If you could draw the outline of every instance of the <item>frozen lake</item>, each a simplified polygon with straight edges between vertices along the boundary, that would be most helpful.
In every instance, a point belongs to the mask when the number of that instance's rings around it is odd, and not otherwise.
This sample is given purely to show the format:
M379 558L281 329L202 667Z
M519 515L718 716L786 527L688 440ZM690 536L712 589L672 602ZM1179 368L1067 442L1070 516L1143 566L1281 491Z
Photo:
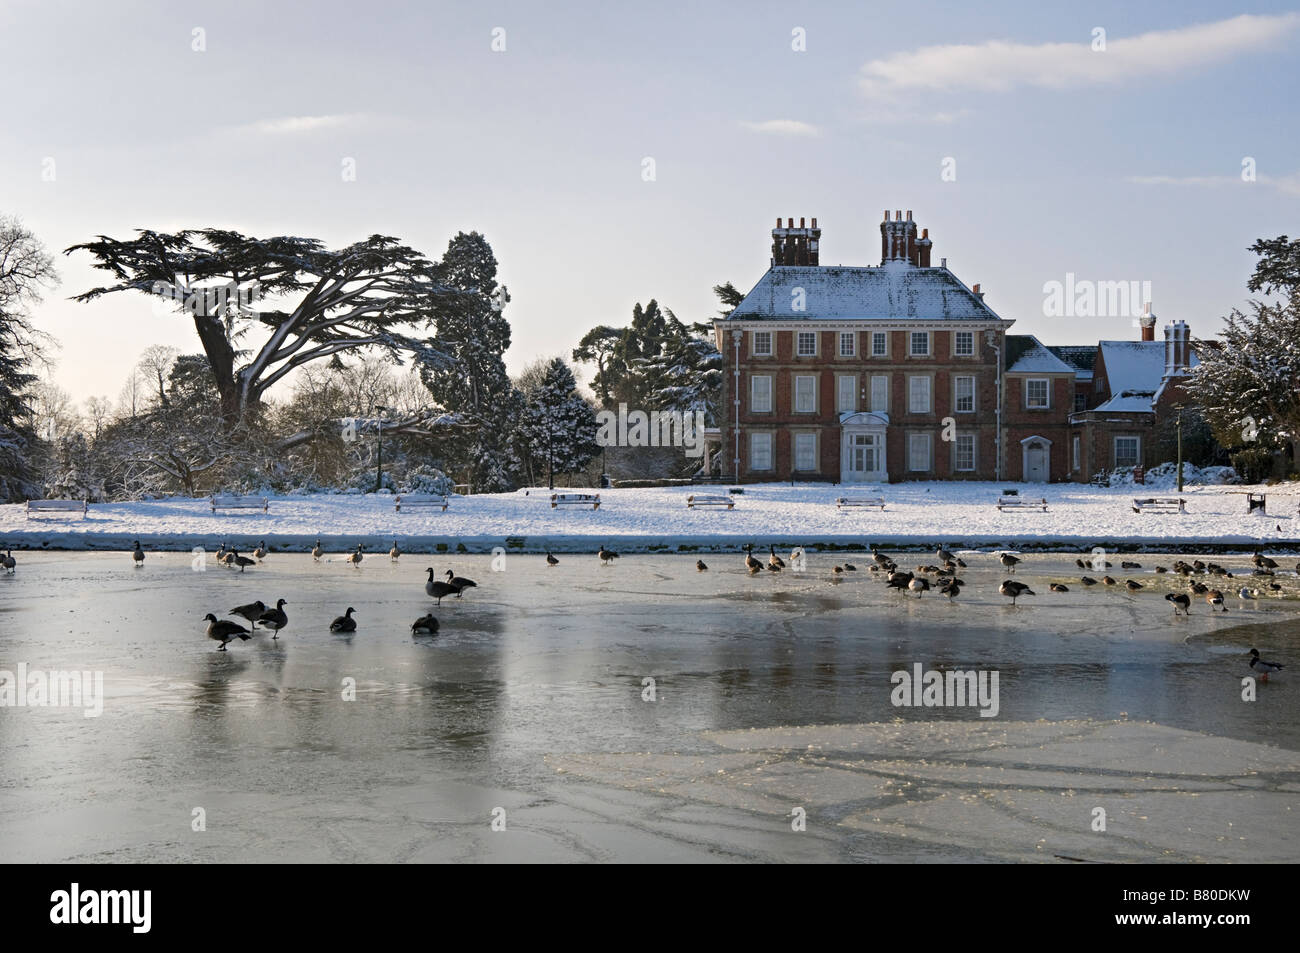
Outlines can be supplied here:
M1073 556L1029 555L1016 575L1038 592L1013 609L995 590L1006 574L989 554L967 554L966 592L955 604L932 592L919 600L884 588L863 554L809 554L807 572L747 576L740 555L706 556L710 571L698 574L693 556L627 556L604 568L591 556L565 555L554 569L540 556L508 555L500 572L490 556L368 556L360 567L280 553L242 575L180 553L152 554L138 571L125 553L18 553L17 575L0 577L0 667L104 672L103 715L52 707L0 708L0 840L10 861L765 860L974 860L1029 857L1059 837L1059 855L1095 859L1300 859L1286 814L1300 795L1300 721L1288 670L1260 687L1257 702L1240 699L1249 648L1296 666L1300 585L1292 572L1277 576L1285 594L1244 603L1232 594L1226 617L1196 599L1189 618L1174 618L1163 595L1183 582L1149 571L1172 557L1134 557L1146 570L1111 574L1145 582L1143 592L1080 586ZM942 833L971 826L957 809L927 820L934 804L996 790L1052 804L1090 785L1116 805L1153 797L1135 816L1170 828L1072 845L1070 824L1036 809L974 839ZM891 705L891 673L915 666L997 670L1001 697L995 719L966 708L902 708ZM277 641L262 633L221 653L204 635L203 614L284 597L291 622ZM423 592L426 565L476 579L479 587L434 609ZM999 744L1027 745L1013 776L991 777L965 753ZM818 762L819 735L788 743L793 726L870 725L852 736L827 728L826 751L871 750ZM437 638L412 638L410 622L432 609L443 625ZM334 636L327 625L348 606L356 607L357 633ZM741 734L753 728L771 751L756 765ZM690 782L764 769L769 773L697 790ZM786 805L807 807L807 832L793 833ZM1071 723L1069 733L1040 739L1041 721ZM829 569L847 559L860 569L836 585ZM1264 854L1240 836L1253 829L1269 835ZM913 813L883 819L872 811L901 802ZM1047 591L1052 580L1073 584L1064 595ZM655 700L643 700L646 678L654 678ZM906 554L904 568L934 559ZM1236 570L1247 560L1213 556ZM1179 744L1185 754L1155 768ZM207 830L191 829L198 808Z

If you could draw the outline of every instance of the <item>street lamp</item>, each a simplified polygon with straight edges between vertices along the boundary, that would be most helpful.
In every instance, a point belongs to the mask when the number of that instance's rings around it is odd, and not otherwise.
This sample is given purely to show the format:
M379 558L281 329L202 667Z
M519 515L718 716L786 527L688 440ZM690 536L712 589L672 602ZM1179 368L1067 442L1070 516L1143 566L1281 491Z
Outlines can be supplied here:
M375 410L379 412L378 425L377 454L377 471L375 491L376 493L380 492L382 485L382 429L383 415L389 408L383 405L376 405Z
M1183 490L1184 486L1183 463L1182 426L1182 417L1183 405L1176 405L1177 417L1177 489L1180 494Z

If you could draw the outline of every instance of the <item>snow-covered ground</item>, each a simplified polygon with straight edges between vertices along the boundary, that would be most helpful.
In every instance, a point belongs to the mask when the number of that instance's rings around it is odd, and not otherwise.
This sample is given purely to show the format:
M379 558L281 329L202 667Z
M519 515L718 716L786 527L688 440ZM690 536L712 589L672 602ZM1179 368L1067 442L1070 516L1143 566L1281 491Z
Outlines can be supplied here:
M1300 486L1189 486L1183 491L1187 513L1133 513L1133 497L1178 495L1171 489L1150 486L1102 488L1072 484L1039 484L914 482L867 489L790 483L746 485L733 508L687 508L687 495L727 495L728 486L600 490L601 508L550 507L548 490L535 488L514 493L453 497L447 512L426 508L396 513L391 495L326 495L273 497L268 511L211 512L206 497L91 505L89 516L55 514L26 517L23 505L0 506L0 548L126 549L138 538L146 549L215 549L221 541L247 551L264 539L273 550L307 551L319 537L330 552L348 551L361 542L371 554L387 553L394 539L407 551L447 549L483 552L505 545L512 551L590 551L603 544L624 551L733 548L753 542L756 546L881 543L981 547L1130 545L1300 546ZM1012 486L1023 496L1047 497L1048 511L997 511L999 492ZM836 508L837 496L882 492L886 509ZM1247 515L1246 489L1268 493L1268 516Z

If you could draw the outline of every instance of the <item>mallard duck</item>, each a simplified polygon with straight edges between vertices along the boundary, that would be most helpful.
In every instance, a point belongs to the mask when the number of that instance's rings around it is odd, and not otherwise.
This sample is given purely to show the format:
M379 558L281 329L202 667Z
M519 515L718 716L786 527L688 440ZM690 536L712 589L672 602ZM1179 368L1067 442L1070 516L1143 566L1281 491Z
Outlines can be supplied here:
M559 560L555 557L548 551L546 554L546 561L549 567L553 567L559 564Z
M227 643L237 638L244 641L249 640L250 635L249 631L237 623L225 620L218 620L213 614L209 613L204 618L209 623L207 627L207 637L221 643L219 651L226 651Z
M1050 591L1060 593L1064 593L1069 591L1068 587L1064 584L1052 583L1049 587Z
M334 619L330 625L331 632L338 633L348 633L355 632L358 623L351 617L355 610L353 607L348 607L344 615Z
M701 560L697 559L696 566L698 572L704 572L708 570L708 566Z
M266 610L258 619L256 624L273 630L273 640L278 638L278 632L288 625L287 615L283 610L283 606L287 604L286 600L279 599L275 608Z
M1184 593L1169 593L1164 597L1174 605L1174 612L1176 616L1180 608L1184 614L1189 614L1188 610L1190 605L1190 597Z
M1131 592L1135 592L1144 588L1143 584L1134 580L1130 579L1125 581L1125 587Z
M1269 674L1280 671L1286 666L1282 664L1262 659L1257 649L1252 648L1249 653L1251 659L1250 664L1251 669L1260 674L1260 681L1267 681Z
M1083 576L1080 580L1082 584L1089 587L1098 584L1098 580L1087 576Z
M1105 585L1110 586L1115 586L1117 583L1117 581L1108 575L1103 577L1102 581Z
M137 540L134 544L134 550L132 555L135 567L142 567L145 559L145 553L142 551L140 542Z

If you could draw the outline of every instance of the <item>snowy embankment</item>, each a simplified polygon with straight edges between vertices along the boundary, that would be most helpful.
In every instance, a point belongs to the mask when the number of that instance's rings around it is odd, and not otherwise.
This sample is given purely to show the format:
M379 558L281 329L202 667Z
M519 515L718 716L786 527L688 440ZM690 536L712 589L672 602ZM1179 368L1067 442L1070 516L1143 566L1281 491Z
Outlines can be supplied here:
M222 542L246 552L263 540L274 550L306 552L319 537L327 551L342 552L362 543L369 554L387 553L395 538L404 551L489 551L498 546L525 552L591 552L602 544L621 551L732 550L752 542L756 547L893 545L1077 549L1098 545L1144 547L1300 547L1299 484L1268 487L1188 486L1182 494L1187 513L1133 513L1133 497L1180 495L1166 488L1127 486L1107 489L1073 484L903 483L867 490L839 486L774 484L745 485L733 508L687 508L687 495L727 495L727 486L600 490L601 508L550 507L548 489L454 497L445 513L431 507L396 513L391 495L329 495L272 497L269 510L211 513L207 499L173 499L91 505L89 516L56 514L27 517L23 505L0 506L0 548L123 550L138 539L146 549L214 549ZM999 511L995 505L1002 490L1013 486L1025 497L1047 497L1048 511ZM886 510L835 507L837 496L877 493L884 495ZM1247 515L1246 490L1268 493L1268 516Z

